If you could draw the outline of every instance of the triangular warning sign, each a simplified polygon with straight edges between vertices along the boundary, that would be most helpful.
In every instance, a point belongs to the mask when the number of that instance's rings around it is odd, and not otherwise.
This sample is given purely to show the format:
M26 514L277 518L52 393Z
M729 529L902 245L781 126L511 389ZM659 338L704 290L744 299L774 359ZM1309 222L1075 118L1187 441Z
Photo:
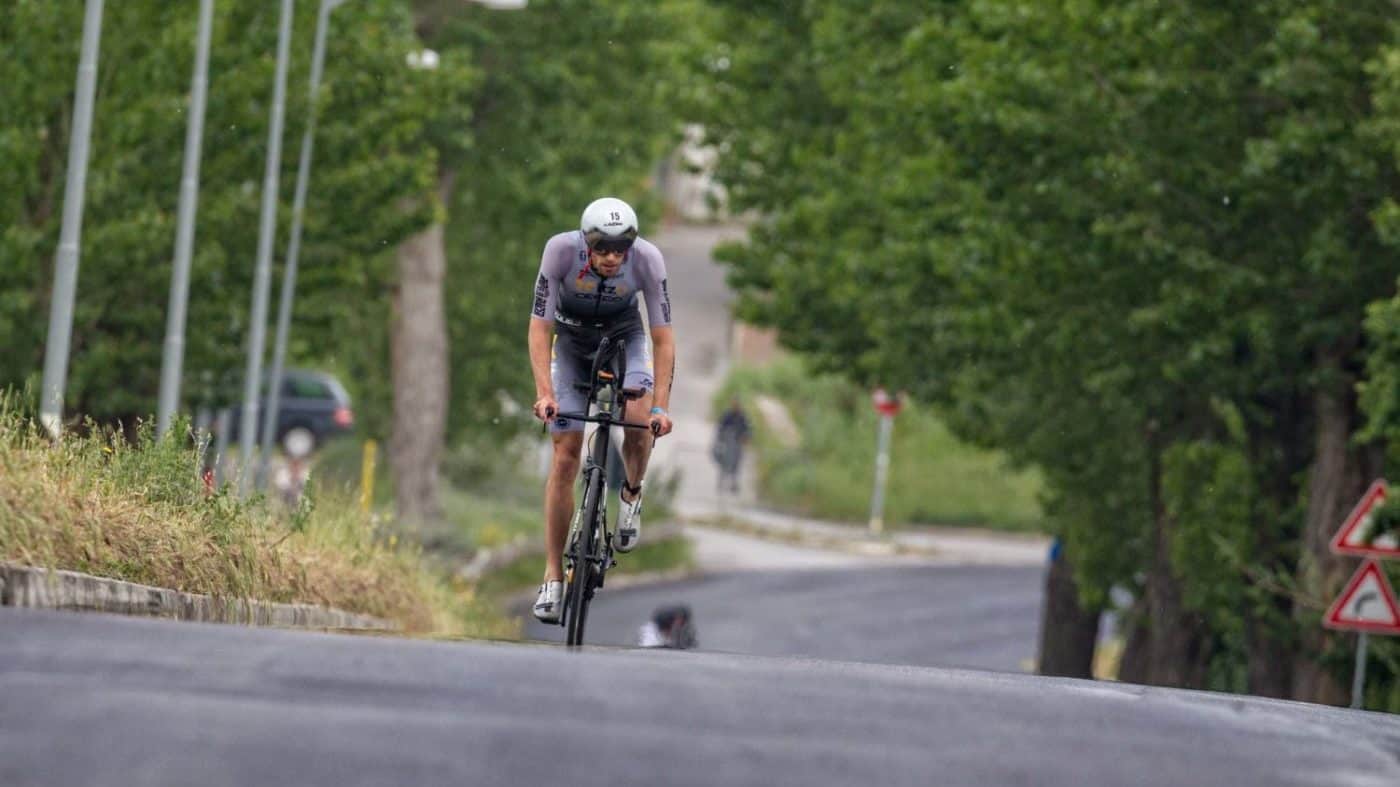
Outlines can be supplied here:
M1351 578L1346 587L1324 617L1324 626L1329 628L1392 634L1400 634L1400 609L1397 605L1392 588L1378 562L1368 558Z
M1387 488L1384 480L1376 479L1354 508L1332 539L1330 547L1334 553L1365 556L1400 557L1400 542L1392 532L1376 538L1367 544L1374 511L1385 501Z

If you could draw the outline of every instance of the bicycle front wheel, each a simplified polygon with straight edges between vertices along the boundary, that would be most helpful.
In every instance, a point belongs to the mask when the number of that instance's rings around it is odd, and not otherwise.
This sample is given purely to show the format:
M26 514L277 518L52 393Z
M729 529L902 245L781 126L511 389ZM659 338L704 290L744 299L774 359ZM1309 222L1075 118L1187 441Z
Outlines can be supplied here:
M589 604L592 598L597 568L593 554L601 549L597 533L597 516L605 483L601 469L590 472L585 492L584 514L566 598L566 644L575 647L582 645Z

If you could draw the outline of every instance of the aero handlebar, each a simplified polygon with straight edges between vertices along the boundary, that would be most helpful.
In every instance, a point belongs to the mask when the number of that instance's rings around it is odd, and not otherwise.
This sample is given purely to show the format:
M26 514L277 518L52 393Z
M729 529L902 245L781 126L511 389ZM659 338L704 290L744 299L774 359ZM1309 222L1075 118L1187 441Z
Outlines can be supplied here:
M612 419L604 417L590 416L579 413L560 412L554 414L552 418L563 418L595 423L601 425L618 426L627 428L650 429L651 427L649 423L638 423Z

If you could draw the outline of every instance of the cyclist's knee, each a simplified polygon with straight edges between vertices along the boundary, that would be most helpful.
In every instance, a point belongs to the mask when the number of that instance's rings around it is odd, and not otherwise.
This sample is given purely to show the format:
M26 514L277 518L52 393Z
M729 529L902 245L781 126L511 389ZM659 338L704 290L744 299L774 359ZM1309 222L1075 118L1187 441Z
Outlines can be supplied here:
M552 471L554 475L570 480L578 474L581 463L578 457L563 456L556 454L552 464Z
M552 464L553 472L571 478L578 473L581 462L582 432L555 434Z
M644 430L638 430L628 429L624 437L624 449L630 451L649 448L653 440L651 433Z

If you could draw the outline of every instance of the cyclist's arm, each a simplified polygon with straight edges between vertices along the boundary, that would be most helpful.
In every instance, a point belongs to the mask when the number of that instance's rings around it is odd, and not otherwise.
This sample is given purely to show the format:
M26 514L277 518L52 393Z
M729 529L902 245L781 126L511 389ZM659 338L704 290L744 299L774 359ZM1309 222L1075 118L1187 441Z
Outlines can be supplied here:
M654 406L669 410L669 401L674 376L675 350L671 303L664 257L655 245L640 239L634 248L640 248L641 255L643 295L646 300L647 312L650 324L655 366L655 383Z
M553 320L563 276L567 274L573 249L569 233L561 233L548 241L542 254L540 267L536 280L530 323L528 331L528 344L531 368L536 390L536 399L554 396L550 368L553 334Z
M535 396L537 400L546 397L553 398L552 380L550 372L551 350L553 335L553 325L551 321L531 318L528 332L528 341L531 369L535 384Z
M674 331L670 325L664 326L653 326L651 330L655 367L655 381L654 406L669 411L669 402L674 374L675 352Z

